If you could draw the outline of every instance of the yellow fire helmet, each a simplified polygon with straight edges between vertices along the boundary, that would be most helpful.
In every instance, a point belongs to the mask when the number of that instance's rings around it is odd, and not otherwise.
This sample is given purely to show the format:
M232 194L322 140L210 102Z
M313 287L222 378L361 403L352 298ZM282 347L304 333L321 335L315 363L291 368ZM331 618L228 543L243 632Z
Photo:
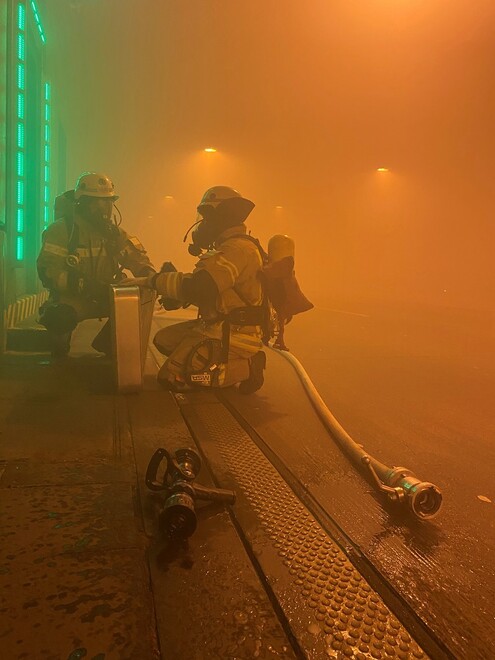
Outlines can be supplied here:
M76 183L74 196L76 201L83 196L102 198L111 198L114 202L119 198L115 193L114 185L112 181L107 175L93 172L84 172L79 177Z
M215 186L208 189L204 194L198 206L198 211L203 206L209 205L215 207L219 205L223 201L234 198L242 198L241 194L233 188L225 186Z

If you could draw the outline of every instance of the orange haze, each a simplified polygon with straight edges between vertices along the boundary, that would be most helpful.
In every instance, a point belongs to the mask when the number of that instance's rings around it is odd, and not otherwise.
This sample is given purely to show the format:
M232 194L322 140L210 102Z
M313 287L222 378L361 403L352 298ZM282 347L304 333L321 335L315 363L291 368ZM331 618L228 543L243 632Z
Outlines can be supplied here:
M157 264L168 258L184 269L192 266L181 238L195 217L195 209L204 188L219 184L232 185L257 203L249 225L265 242L272 233L290 233L297 242L297 272L304 290L318 298L396 300L485 309L494 307L493 245L494 231L495 3L491 0L227 0L142 0L135 2L119 0L47 0L39 3L47 35L46 57L68 142L68 184L84 169L105 170L116 180L125 224L142 239ZM202 151L211 145L217 153Z

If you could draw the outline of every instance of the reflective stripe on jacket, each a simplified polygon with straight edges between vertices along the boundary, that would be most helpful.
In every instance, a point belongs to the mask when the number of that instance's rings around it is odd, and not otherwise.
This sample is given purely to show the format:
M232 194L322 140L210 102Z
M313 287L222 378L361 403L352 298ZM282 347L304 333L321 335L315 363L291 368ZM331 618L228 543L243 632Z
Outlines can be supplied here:
M136 276L144 275L154 270L144 248L136 238L128 235L124 230L114 225L109 225L108 235L104 235L76 214L74 222L67 222L63 219L58 220L48 227L43 234L41 250L37 260L38 274L45 287L57 291L67 291L73 280L92 281L107 284L114 282L120 266L128 269ZM76 257L77 264L71 268L67 262L73 231L77 232L77 244L71 252Z
M198 260L193 274L201 270L206 270L216 284L219 294L217 301L217 311L221 314L226 314L233 310L247 305L258 306L262 304L263 298L262 286L259 276L263 266L262 260L259 250L253 242L238 235L247 233L244 224L227 229L219 238L217 249L208 252Z

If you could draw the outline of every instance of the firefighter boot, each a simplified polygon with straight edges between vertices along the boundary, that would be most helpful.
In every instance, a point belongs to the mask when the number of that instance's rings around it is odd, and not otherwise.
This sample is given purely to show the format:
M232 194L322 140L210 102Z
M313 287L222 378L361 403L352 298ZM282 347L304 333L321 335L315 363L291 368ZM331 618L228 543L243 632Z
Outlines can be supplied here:
M239 388L239 392L243 394L252 394L261 388L264 382L264 376L263 372L266 365L266 355L263 351L259 351L250 359L249 364L250 373L248 379L240 383Z
M68 355L70 351L70 342L72 333L58 334L51 333L49 338L50 344L51 356L52 360L58 362L64 360Z

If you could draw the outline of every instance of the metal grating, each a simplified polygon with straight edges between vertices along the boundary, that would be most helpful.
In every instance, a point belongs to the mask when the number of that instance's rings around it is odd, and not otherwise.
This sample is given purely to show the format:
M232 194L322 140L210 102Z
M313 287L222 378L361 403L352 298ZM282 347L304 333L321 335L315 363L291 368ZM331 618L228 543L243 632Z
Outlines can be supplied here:
M201 429L201 436L210 438L212 446L221 458L268 537L269 541L285 567L288 579L295 587L312 614L311 632L318 636L323 635L326 643L326 658L398 658L402 660L428 657L350 562L344 554L300 501L261 451L222 405L194 404L194 412ZM187 397L178 395L179 403L187 402Z

